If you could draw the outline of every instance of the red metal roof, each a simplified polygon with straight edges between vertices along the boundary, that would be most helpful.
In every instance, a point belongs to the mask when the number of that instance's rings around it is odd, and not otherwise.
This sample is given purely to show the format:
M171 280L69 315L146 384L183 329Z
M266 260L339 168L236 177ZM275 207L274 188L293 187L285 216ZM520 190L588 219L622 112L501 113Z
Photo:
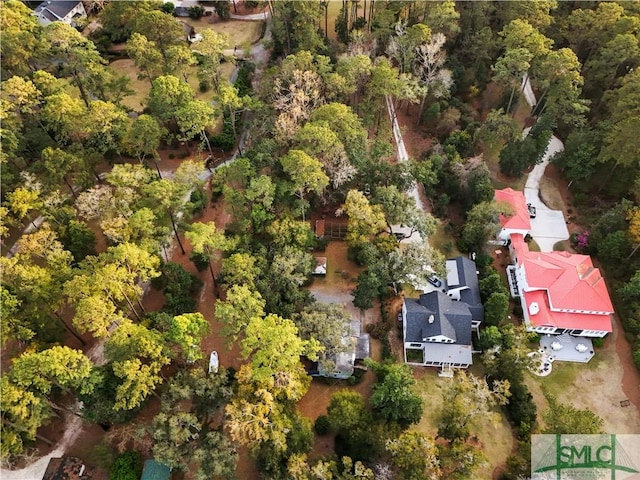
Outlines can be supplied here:
M611 314L602 315L578 313L560 312L553 311L549 308L547 291L537 290L523 293L527 310L532 303L537 303L540 311L534 315L529 314L530 323L535 326L542 327L547 326L568 329L591 330L612 332Z
M611 331L611 315L614 311L605 282L598 269L594 267L590 256L563 252L530 252L521 235L512 235L512 245L518 259L518 266L524 269L527 283L527 291L523 293L527 308L534 302L538 303L540 310L538 314L530 315L532 324L539 326L552 326L563 328L590 330ZM604 313L582 313L560 312L555 310L574 310L586 312L606 312Z
M505 215L502 211L500 215L500 221L503 228L521 230L531 230L531 224L525 198L523 192L513 190L512 188L507 188L495 191L494 198L496 202L504 202L508 204L513 208L513 215Z
M550 302L554 309L566 309L613 313L614 309L607 290L605 282L598 269L594 267L591 259L588 255L574 254L563 252L528 252L523 257L522 263L524 267L528 285L530 289L545 289L549 291Z

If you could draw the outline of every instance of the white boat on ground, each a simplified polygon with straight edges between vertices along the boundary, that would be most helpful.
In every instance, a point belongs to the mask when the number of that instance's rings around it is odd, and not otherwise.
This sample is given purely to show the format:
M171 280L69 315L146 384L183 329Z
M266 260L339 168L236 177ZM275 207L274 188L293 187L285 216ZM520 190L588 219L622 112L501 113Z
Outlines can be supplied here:
M212 351L210 355L209 365L208 372L210 375L213 371L213 373L217 373L219 368L219 362L218 355L217 351Z

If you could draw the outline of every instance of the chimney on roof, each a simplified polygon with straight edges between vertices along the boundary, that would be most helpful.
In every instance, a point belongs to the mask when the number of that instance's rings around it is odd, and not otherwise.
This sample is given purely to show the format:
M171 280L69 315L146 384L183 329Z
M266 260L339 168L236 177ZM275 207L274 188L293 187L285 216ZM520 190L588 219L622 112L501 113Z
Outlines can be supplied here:
M428 323L430 324L434 323L434 321L435 319L433 314L431 314L428 319Z
M540 310L539 306L537 302L532 302L529 306L529 314L531 315L535 315L540 312L538 311Z

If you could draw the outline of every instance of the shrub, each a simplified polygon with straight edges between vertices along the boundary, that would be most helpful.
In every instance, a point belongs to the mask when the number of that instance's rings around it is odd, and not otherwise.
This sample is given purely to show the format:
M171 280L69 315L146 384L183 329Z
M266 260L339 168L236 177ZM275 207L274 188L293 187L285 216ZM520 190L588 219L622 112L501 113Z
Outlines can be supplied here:
M162 268L162 274L158 280L154 282L154 286L161 289L165 296L167 301L163 309L164 311L173 315L178 315L184 313L189 313L195 311L196 303L191 296L198 292L202 285L202 281L195 276L186 271L181 265L173 262L167 262Z
M594 347L598 348L602 348L604 345L604 338L594 338L592 341Z
M194 6L189 7L187 11L190 18L197 20L201 18L204 14L205 11L203 7L198 5L194 5Z
M109 480L137 480L140 478L142 471L142 460L140 454L137 452L131 451L127 451L117 457L111 468L109 475Z
M363 380L365 372L364 370L357 368L355 368L353 374L347 379L348 385L353 386L359 384Z
M317 435L321 436L329 434L331 430L330 421L326 415L320 415L316 420L314 426L314 430Z
M168 14L173 15L175 11L175 5L171 2L164 2L161 8L164 13Z
M199 272L201 272L208 268L209 264L209 258L203 253L192 252L189 257L190 261L192 261L196 267Z
M192 191L190 198L191 208L192 214L198 213L202 213L206 205L207 200L205 191L201 188L197 188Z
M635 364L638 369L640 369L640 349L636 349L633 353L633 359Z

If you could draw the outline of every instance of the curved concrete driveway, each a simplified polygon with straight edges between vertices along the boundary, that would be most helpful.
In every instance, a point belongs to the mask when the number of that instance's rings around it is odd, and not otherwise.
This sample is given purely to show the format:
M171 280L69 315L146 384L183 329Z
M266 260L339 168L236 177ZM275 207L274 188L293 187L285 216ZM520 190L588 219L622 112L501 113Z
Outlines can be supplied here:
M554 134L551 138L541 163L537 164L528 175L524 191L526 201L536 207L536 218L531 219L531 235L544 253L553 251L555 244L569 238L569 234L563 212L548 208L542 201L540 197L539 184L551 157L556 153L564 149L562 142ZM523 93L528 104L532 107L537 103L530 85L528 75L523 80ZM528 129L524 129L524 135L528 134Z

